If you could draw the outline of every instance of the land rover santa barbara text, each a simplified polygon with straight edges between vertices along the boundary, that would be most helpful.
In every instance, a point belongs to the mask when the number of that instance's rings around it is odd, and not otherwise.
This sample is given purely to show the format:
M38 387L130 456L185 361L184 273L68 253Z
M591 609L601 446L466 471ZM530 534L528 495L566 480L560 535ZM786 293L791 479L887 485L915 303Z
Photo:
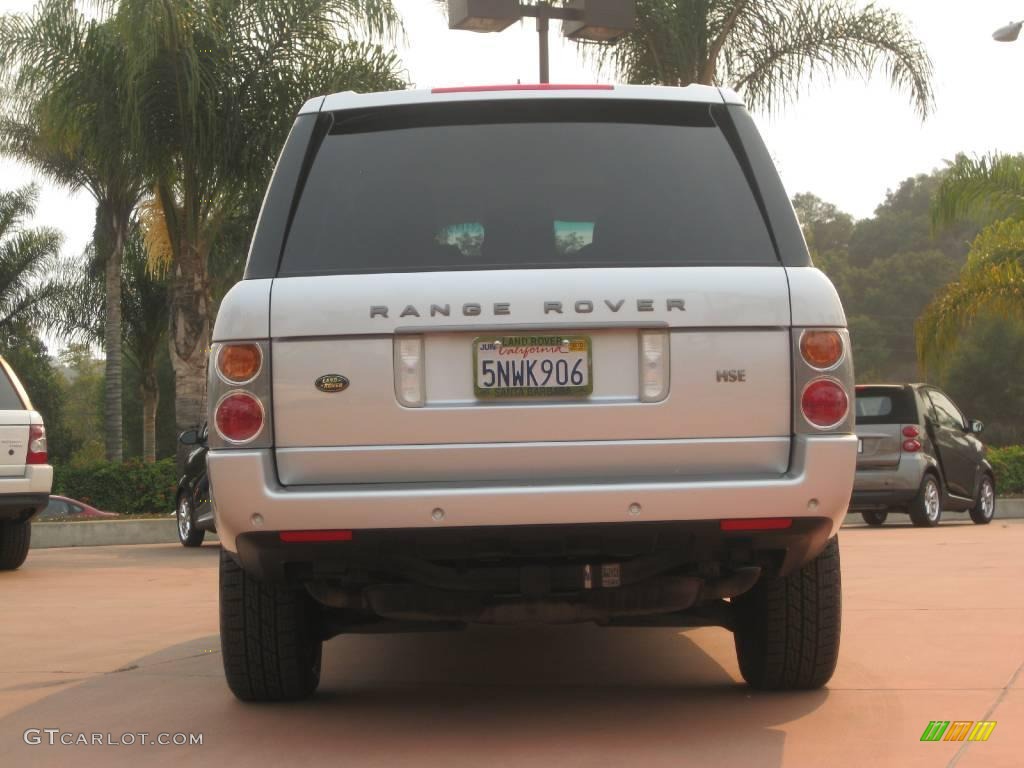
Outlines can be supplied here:
M831 679L839 649L841 602L838 530L848 510L857 453L852 411L853 367L845 317L833 285L812 265L792 208L754 124L734 93L711 87L515 86L317 97L302 107L280 156L255 231L243 280L223 300L215 326L210 369L209 475L221 542L220 601L223 659L229 688L242 700L296 699L310 695L319 684L322 642L341 633L463 628L473 624L594 622L605 627L722 627L733 632L742 676L755 688L816 688Z

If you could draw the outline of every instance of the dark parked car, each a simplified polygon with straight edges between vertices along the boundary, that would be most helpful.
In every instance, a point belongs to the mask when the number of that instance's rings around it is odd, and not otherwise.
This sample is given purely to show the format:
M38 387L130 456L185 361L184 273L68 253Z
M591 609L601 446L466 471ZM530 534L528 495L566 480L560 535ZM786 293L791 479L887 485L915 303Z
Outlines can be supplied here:
M969 513L975 524L987 524L993 519L995 508L995 481L992 466L985 458L986 446L976 437L984 430L981 421L966 418L946 393L932 386L921 384L898 385L860 385L856 387L856 430L859 440L857 470L850 510L860 511L865 521L874 527L883 524L889 512L908 513L915 526L936 526L944 510Z
M205 424L201 429L184 431L179 437L179 442L184 445L193 447L186 459L184 472L178 484L176 515L179 538L182 544L187 547L196 547L202 544L207 531L215 531L213 509L210 494L206 460L208 448L207 443L208 430Z

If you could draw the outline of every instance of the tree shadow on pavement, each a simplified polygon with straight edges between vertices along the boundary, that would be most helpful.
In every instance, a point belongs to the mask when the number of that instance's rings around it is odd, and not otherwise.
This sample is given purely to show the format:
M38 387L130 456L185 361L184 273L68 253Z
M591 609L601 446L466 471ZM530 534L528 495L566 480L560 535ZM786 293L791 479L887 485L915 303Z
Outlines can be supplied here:
M40 700L0 720L0 764L177 764L184 760L223 765L403 765L488 766L492 765L781 766L786 734L774 727L802 717L824 704L828 692L765 693L749 690L694 641L713 646L720 657L728 637L723 630L700 630L698 635L662 629L602 629L592 626L525 628L479 628L460 633L343 636L326 643L321 691L309 702L250 706L234 700L223 681L218 638L213 636L169 648L126 666L126 671L104 675ZM70 732L203 732L203 746L29 746L22 739L25 728L57 728Z

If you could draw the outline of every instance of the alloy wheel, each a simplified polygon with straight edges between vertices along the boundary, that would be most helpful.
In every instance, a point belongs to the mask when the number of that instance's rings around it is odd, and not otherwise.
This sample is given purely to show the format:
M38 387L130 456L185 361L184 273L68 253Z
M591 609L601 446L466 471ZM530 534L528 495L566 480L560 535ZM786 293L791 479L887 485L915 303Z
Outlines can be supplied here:
M994 510L995 503L994 490L991 480L987 477L983 478L980 497L981 505L981 510L984 518L988 519L992 517Z
M934 480L929 479L926 484L924 501L925 505L926 514L929 520L934 522L938 519L940 512L941 505L940 496L937 484Z
M182 497L179 502L177 513L177 519L179 534L182 540L186 540L190 536L192 527L192 519L190 505L187 498Z

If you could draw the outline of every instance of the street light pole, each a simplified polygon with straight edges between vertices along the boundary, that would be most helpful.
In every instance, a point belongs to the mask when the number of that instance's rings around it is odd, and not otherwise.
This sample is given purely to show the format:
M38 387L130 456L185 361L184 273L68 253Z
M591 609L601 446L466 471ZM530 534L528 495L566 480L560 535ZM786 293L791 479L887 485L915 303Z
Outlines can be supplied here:
M550 17L546 12L551 7L545 2L540 4L536 7L537 13L537 20L536 25L539 38L539 82L542 84L550 83L549 41L549 35Z

